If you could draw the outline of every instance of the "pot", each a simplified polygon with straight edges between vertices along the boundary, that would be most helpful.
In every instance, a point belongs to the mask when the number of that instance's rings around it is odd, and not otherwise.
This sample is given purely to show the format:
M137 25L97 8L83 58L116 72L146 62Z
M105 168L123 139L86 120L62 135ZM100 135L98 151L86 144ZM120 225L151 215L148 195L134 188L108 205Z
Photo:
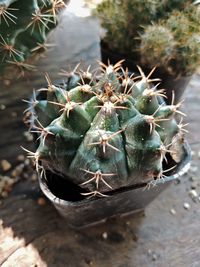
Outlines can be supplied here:
M58 211L66 220L67 224L74 228L84 228L94 224L105 222L108 218L118 216L123 216L141 211L153 200L171 183L176 180L181 178L181 176L187 172L190 166L191 155L189 146L186 141L184 146L185 156L181 163L177 165L175 169L164 178L155 180L154 186L150 186L149 190L147 184L140 184L119 189L108 193L108 197L104 197L91 199L84 198L80 193L84 190L78 186L55 174L48 171L47 172L45 177L39 175L39 181L40 187L45 196L49 199Z
M125 69L126 66L129 70L129 71L133 73L138 72L138 70L136 66L136 60L131 59L131 57L128 57L128 55L121 54L115 51L110 50L103 42L100 43L101 51L101 59L103 63L107 65L109 60L112 63L110 64L114 64L118 62L123 59L126 61L122 64Z
M159 77L161 77L162 83L161 82L161 87L165 89L166 94L167 98L166 100L167 104L171 104L172 100L172 93L174 90L174 97L175 95L174 103L177 104L183 97L185 91L192 77L192 75L183 77L185 76L176 77L167 73L163 74Z

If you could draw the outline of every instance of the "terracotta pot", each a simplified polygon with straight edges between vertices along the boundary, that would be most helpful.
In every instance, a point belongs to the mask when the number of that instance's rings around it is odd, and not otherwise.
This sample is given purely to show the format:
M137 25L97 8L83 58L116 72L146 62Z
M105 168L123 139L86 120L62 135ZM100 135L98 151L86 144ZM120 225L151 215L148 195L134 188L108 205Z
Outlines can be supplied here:
M39 182L41 189L46 196L53 204L60 214L65 218L67 223L72 227L77 228L83 228L95 224L101 223L107 220L108 218L116 216L124 216L131 213L135 213L142 210L170 184L177 179L180 179L182 175L186 173L190 166L191 155L190 154L190 149L186 141L185 146L185 156L181 163L166 177L155 181L155 186L151 186L148 190L147 184L140 184L109 192L108 197L104 197L91 199L87 199L82 196L83 189L55 174L47 171L46 175L46 179L43 177L39 177Z

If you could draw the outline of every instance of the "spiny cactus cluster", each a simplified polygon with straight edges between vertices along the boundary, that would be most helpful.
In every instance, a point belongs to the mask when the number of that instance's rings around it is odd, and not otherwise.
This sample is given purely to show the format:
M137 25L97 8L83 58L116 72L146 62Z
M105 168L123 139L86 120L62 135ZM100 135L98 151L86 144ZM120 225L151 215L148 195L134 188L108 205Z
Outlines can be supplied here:
M161 20L153 25L146 27L143 33L140 37L141 43L140 42L139 50L143 64L148 64L151 66L157 65L161 68L165 69L170 73L178 75L191 75L196 69L200 64L200 6L193 6L191 5L183 11L173 11L167 19Z
M139 67L140 76L135 77L121 67L122 60L114 65L106 65L99 63L103 74L95 75L90 72L89 68L85 71L75 71L69 76L65 86L54 86L47 75L48 88L39 89L39 95L30 102L35 124L31 127L33 132L38 134L39 145L35 153L29 151L29 157L34 157L38 171L51 170L86 190L83 194L88 197L95 196L104 196L109 191L136 184L147 183L165 177L165 171L163 165L167 155L174 160L174 166L182 160L184 153L184 125L181 120L179 124L175 120L175 114L185 115L178 109L181 103L175 105L172 100L171 106L164 103L164 90L156 90L157 85L153 87L152 83L160 79L150 79L153 70L147 77Z
M158 7L159 1L143 0L127 0L123 1L111 0L103 0L97 7L94 13L96 15L100 18L102 26L107 30L106 34L103 40L110 49L116 51L120 52L126 55L128 50L131 55L134 51L135 47L135 41L137 44L137 40L133 39L139 34L137 33L141 30L140 26L148 24L152 21L154 21L156 16L156 11Z
M149 1L127 0L123 1L109 0L105 0L97 6L95 13L100 19L103 27L107 30L103 39L104 45L114 52L122 54L126 57L131 58L141 66L159 66L162 71L166 71L176 76L182 75L190 75L199 66L200 60L200 47L199 43L200 29L200 8L197 2L195 5L192 1L186 1L180 0L168 1L162 0Z
M57 14L59 10L65 8L65 1L61 0L0 0L0 73L8 66L16 66L22 69L30 69L32 68L31 64L25 63L25 60L32 55L42 51L45 47L44 43L46 39L47 34L56 26L57 22Z

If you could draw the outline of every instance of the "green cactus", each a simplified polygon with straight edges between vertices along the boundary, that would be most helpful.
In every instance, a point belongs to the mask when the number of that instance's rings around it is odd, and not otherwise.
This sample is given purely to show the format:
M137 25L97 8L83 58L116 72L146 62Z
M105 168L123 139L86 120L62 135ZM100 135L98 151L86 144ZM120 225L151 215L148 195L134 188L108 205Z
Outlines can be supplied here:
M158 9L159 2L158 0L154 1L150 0L146 1L147 0L127 0L123 1L113 0L105 0L99 4L93 13L99 17L103 27L106 29L106 34L103 40L107 45L111 49L122 53L126 55L128 49L129 56L134 54L138 41L133 37L137 37L139 32L142 30L141 25L151 24L150 23L155 20L157 7Z
M168 72L174 76L185 75L191 75L200 64L199 38L197 38L200 34L200 6L193 4L193 1L175 0L170 1L166 0L145 1L131 0L122 1L112 0L105 0L99 4L94 12L100 19L101 24L106 31L103 40L103 45L110 50L127 58L131 59L137 64L145 67L148 66L152 68L155 66L161 67L160 72Z
M44 50L45 46L44 43L46 39L47 34L56 26L57 22L57 14L60 9L64 8L66 4L61 0L0 0L0 68L0 72L4 71L5 67L13 66L14 65L20 68L31 68L31 65L24 63L28 58Z
M141 56L141 60L143 64L148 64L151 66L157 66L162 67L166 65L170 61L174 58L175 55L176 43L172 34L171 31L166 28L162 26L154 25L147 27L141 37L140 52Z
M186 0L188 1L182 0L161 0L160 3L159 8L158 6L158 10L157 12L159 16L165 17L167 12L168 13L169 13L175 10L179 10L180 11L184 10L187 6L193 3L193 0Z
M128 71L123 71L120 61L113 66L100 63L102 74L96 77L88 71L73 73L64 87L54 86L47 76L48 88L43 89L45 96L37 100L36 97L31 101L34 120L32 131L39 134L39 145L35 153L29 151L29 156L35 158L37 171L51 170L78 185L86 190L85 196L103 196L109 191L135 184L147 183L164 176L163 164L168 153L176 163L181 162L184 153L183 138L185 129L183 123L177 124L175 117L176 112L182 114L178 109L181 103L174 105L173 100L171 105L166 105L163 99L164 95L164 90L158 90L151 84L159 79L150 79L151 73L146 77L139 67L140 76L133 79L133 75L129 76Z
M193 74L197 67L200 63L200 40L199 36L200 32L200 16L199 7L194 6L190 6L183 11L185 12L175 11L172 12L168 19L162 20L155 24L146 28L144 32L140 37L141 39L141 43L139 49L141 57L143 64L149 64L151 67L156 65L163 69L165 69L170 73L177 76L189 75ZM152 51L150 54L150 50Z

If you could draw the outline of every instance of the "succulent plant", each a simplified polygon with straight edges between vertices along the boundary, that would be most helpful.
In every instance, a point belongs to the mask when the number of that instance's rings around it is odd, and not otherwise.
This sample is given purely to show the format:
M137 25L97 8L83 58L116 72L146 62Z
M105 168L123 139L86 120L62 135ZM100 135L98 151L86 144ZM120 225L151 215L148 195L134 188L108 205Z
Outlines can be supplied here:
M167 12L168 13L169 13L175 10L183 11L186 7L194 2L193 0L186 0L188 1L182 0L161 0L159 5L158 10L157 12L159 16L161 16L165 17Z
M59 10L65 7L65 2L62 0L0 0L0 70L1 73L7 66L11 66L15 65L22 69L29 69L33 67L29 64L25 63L26 59L35 54L44 50L45 46L45 42L47 34L57 25L57 14Z
M195 71L200 62L200 11L199 7L194 6L190 6L183 11L173 11L168 19L162 20L155 24L146 28L141 36L141 43L139 48L141 59L144 64L149 64L151 67L156 65L161 68L166 69L169 73L174 74L177 76L190 75ZM150 50L152 51L150 54Z
M149 1L139 0L127 0L123 1L113 0L105 0L99 4L93 13L99 17L103 27L106 29L106 34L103 40L110 49L126 54L128 49L128 54L132 54L135 52L136 44L139 42L134 37L138 36L138 32L142 31L141 25L151 24L150 23L155 20L157 7L158 9L159 2L158 0L154 1L148 0Z
M175 0L169 1L163 0L147 1L129 0L123 1L109 0L105 0L96 7L95 13L100 19L102 26L107 30L103 39L103 44L112 51L120 54L133 60L139 65L146 67L147 66L151 67L156 66L161 67L160 72L167 72L175 76L180 76L191 75L199 65L200 61L199 41L200 29L200 7L192 1Z
M174 166L182 160L184 153L184 125L182 121L178 124L174 118L177 113L185 115L178 110L181 103L174 105L173 100L171 105L166 105L164 99L165 95L163 89L157 90L153 83L160 79L150 79L153 70L147 77L139 67L140 76L134 77L121 67L122 60L114 65L106 65L99 63L103 74L95 75L88 71L75 71L68 78L67 83L63 86L54 86L47 75L48 87L40 90L40 98L34 97L30 103L34 121L31 131L38 134L39 144L36 152L29 152L29 156L35 159L37 171L49 170L56 173L81 187L86 191L84 195L89 197L94 196L104 196L107 192L124 187L137 184L150 183L156 179L162 179L165 175L164 163L167 157L172 157Z
M152 66L162 66L168 64L169 61L172 60L175 55L176 43L172 34L170 30L160 25L153 25L147 27L141 37L140 51L141 57L141 61L145 63L142 64L148 64Z

